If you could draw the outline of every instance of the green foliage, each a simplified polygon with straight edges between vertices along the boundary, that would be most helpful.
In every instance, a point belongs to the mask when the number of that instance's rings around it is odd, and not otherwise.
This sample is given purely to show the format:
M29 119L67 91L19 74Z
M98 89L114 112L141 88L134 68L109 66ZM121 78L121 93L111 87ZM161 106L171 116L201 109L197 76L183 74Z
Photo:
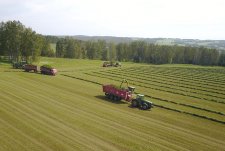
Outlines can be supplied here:
M108 43L104 40L92 40L86 41L76 40L72 37L65 37L47 36L43 37L42 35L38 34L30 28L26 28L21 22L17 21L10 21L6 22L0 22L0 55L9 56L10 61L15 61L26 60L30 62L37 61L39 58L39 56L57 57L66 58L74 58L78 59L82 58L107 60L112 61L131 61L139 63L162 64L188 64L205 65L209 66L214 65L218 65L225 66L223 62L223 53L222 53L215 49L211 49L203 47L197 47L174 45L160 45L152 44L145 40L131 40L131 42L117 43L112 42ZM50 43L56 43L55 51L51 48Z
M3 22L1 25L1 36L2 34L1 43L1 49L4 51L4 55L6 55L10 56L10 59L15 61L19 61L22 51L21 46L23 35L22 37L23 31L25 28L23 24L18 21L9 21L5 23Z
M66 44L65 39L59 39L56 44L56 57L65 57L66 48Z
M111 61L115 61L117 58L116 49L116 45L113 43L109 43L109 48L108 46L109 52L109 60Z
M75 40L70 38L66 38L64 39L59 39L61 40L57 41L56 46L56 57L74 58L78 58L76 59L82 58L83 54L84 55L83 51L84 51L81 41Z
M225 66L225 52L222 52L219 59L219 65L224 66Z
M55 52L51 45L51 44L46 38L43 42L43 44L41 50L41 56L54 57L55 56Z
M72 38L84 41L95 41L102 40L106 41L106 43L114 42L116 45L120 43L128 43L126 44L136 41L143 41L149 44L160 45L167 45L174 46L172 45L183 46L199 47L202 46L208 48L221 50L225 50L225 40L207 40L189 39L170 38L150 38L124 37L103 36L87 36L81 35L83 36L76 35L78 36L71 36L71 38ZM58 36L57 39L63 38L63 36ZM52 37L54 37L53 35Z
M48 64L45 64L41 66L43 66L43 67L51 69L54 68L52 66Z
M6 22L2 22L0 25L0 54L2 55L9 56L10 60L11 61L15 61L17 62L21 60L26 60L30 62L37 61L39 57L41 54L45 56L54 56L53 52L49 49L49 43L42 35L38 34L30 28L26 28L21 22L17 21L8 21Z
M96 56L98 47L97 42L89 41L87 41L85 46L87 46L85 48L87 52L87 58L90 59L96 59Z
M131 61L139 63L165 64L185 64L208 65L223 65L219 61L221 57L219 56L221 55L218 50L201 47L180 46L174 45L161 45L149 44L144 41L134 41L130 43L121 43L117 44L111 43L107 43L101 40L97 41L78 41L71 38L62 38L57 42L56 47L56 57L76 58L80 58L97 59L114 61L118 60L119 61Z
M126 88L125 87L121 87L118 85L113 84L112 86L118 90L125 90Z

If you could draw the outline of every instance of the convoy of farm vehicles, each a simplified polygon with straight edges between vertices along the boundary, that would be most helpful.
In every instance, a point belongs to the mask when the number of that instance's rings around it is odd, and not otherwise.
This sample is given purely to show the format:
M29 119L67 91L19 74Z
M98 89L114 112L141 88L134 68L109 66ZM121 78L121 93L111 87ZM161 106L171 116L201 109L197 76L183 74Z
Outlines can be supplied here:
M25 61L20 61L22 62L17 62L13 63L13 68L20 69L24 69L25 72L29 72L32 71L36 73L38 72L38 66L36 65L29 64ZM40 68L41 75L42 74L51 75L55 76L57 72L57 70L49 65L42 65Z
M134 92L135 88L136 87L129 86L128 80L123 79L119 87L112 84L103 85L103 91L108 99L115 101L119 101L124 100L128 102L130 102L132 107L136 107L145 110L150 109L153 107L153 103L149 101L144 99L144 95L140 94L137 94L135 98ZM19 68L24 69L25 72L29 72L32 71L36 73L38 72L38 66L36 65L28 64L24 62L21 62L17 63L13 63L13 68ZM57 71L56 69L48 65L44 65L40 67L40 70L41 74L53 75L54 76L56 75ZM123 87L124 84L126 84L126 87ZM104 66L105 62L103 65Z
M103 92L105 92L106 97L111 100L115 101L119 101L123 99L124 100L130 102L132 107L137 107L141 109L145 110L149 109L153 107L153 103L149 101L144 99L144 95L140 94L137 94L135 99L134 97L134 93L135 87L129 86L128 82L127 80L123 80L121 83L120 87L118 87L114 85L110 84L106 85L103 85ZM123 83L126 83L127 85L127 87L126 88L122 87Z
M38 69L36 65L29 64L25 64L24 69L26 72L31 72L29 71L38 72Z

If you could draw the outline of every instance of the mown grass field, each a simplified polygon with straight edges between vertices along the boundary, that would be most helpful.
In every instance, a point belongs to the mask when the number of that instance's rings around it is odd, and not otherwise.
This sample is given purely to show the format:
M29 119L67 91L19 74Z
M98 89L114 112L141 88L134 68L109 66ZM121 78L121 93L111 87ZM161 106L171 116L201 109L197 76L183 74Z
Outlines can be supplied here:
M46 150L59 151L86 150L132 150L130 151L142 150L225 150L225 69L220 67L206 67L187 65L152 65L129 63L123 63L121 68L105 68L101 67L102 62L100 61L65 59L42 58L39 65L48 63L56 67L59 71L57 76L50 76L32 73L27 73L16 69L12 69L10 65L3 63L0 64L0 151L42 151ZM129 107L129 103L125 102L113 102L105 99L101 84L111 83L119 85L121 80L125 78L131 85L136 87L135 92L147 95L146 99L150 100L156 105L153 109L146 111Z

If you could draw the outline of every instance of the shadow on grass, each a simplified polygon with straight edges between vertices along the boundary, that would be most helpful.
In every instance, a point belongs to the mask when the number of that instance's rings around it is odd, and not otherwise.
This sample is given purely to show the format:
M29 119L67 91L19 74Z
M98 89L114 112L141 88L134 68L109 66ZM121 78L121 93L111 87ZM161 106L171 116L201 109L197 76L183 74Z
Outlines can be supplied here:
M41 74L41 72L28 71L23 70L22 72L26 73L35 74Z
M128 104L126 102L122 101L117 101L111 100L107 98L105 97L107 96L101 95L97 95L99 96L94 96L97 98L101 100L102 100L116 104Z
M136 107L132 107L132 106L129 102L123 101L117 101L111 100L107 98L105 98L107 97L103 95L99 95L94 97L96 97L96 98L109 102L116 104L127 104L130 109L132 109L141 110L143 109L141 109ZM147 110L143 110L144 111L151 111L149 109Z

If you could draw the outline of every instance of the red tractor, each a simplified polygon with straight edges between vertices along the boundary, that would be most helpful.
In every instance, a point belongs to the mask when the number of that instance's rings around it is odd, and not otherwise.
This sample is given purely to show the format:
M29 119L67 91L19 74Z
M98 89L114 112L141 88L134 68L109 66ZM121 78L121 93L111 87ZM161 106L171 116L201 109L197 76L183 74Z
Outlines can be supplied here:
M144 99L144 95L139 94L135 96L137 97L135 98L133 98L133 93L135 89L135 87L129 86L128 81L124 79L121 83L120 87L115 86L111 84L107 85L103 85L103 92L105 92L106 97L111 100L118 101L122 100L122 99L126 101L131 102L132 107L138 107L144 110L151 109L149 108L153 107L153 103L149 101ZM123 83L126 83L127 85L127 87L126 88L122 87Z

